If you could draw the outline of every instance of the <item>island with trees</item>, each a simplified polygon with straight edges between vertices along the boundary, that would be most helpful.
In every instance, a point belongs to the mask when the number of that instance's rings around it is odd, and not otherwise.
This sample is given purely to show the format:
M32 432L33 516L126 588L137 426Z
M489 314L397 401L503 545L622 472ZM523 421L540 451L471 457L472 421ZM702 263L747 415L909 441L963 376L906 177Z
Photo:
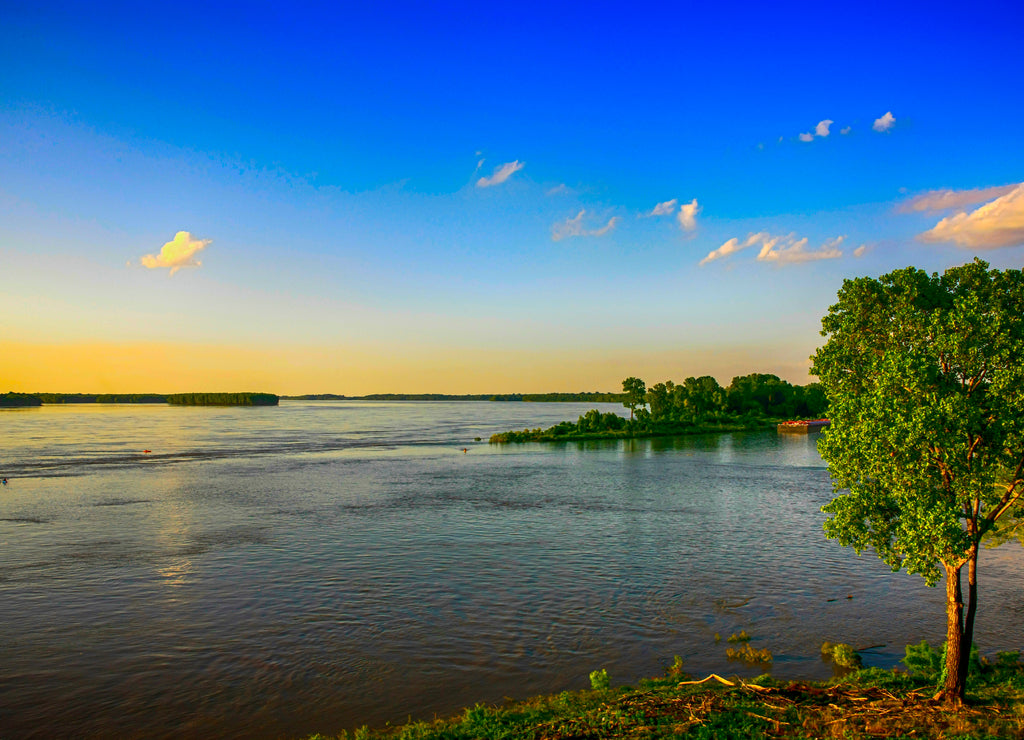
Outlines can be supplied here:
M530 429L500 433L490 436L491 443L582 440L609 438L636 438L772 428L781 421L796 419L817 419L825 413L828 404L820 384L793 385L772 374L755 373L733 378L729 386L723 388L713 376L690 377L680 384L670 381L660 382L648 388L643 380L632 376L623 381L623 391L618 400L630 410L630 419L615 413L592 409L574 421L564 421L546 429Z

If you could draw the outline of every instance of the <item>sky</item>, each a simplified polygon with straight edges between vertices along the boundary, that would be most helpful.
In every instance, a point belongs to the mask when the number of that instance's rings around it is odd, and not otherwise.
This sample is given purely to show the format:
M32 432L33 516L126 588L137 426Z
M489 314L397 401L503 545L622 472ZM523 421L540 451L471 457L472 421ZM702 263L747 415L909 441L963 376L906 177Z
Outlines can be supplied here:
M999 269L1024 267L1024 43L1024 11L1018 3L715 4L711 3L71 3L7 0L0 4L0 391L59 392L489 393L618 390L627 375L654 382L710 374L726 385L733 376L762 371L805 384L823 317L845 278L876 276L910 265L939 272L979 257Z

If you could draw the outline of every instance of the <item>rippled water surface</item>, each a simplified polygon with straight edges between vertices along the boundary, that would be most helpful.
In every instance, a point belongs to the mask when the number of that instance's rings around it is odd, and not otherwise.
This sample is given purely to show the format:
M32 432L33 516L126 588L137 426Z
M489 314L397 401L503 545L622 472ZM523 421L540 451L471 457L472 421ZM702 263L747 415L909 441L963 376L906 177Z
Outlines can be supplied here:
M485 441L492 432L575 419L592 404L284 402L274 408L198 408L76 405L0 411L0 474L11 480L0 492L0 737L290 737L451 713L468 704L588 686L588 671L605 666L616 683L661 673L677 653L693 674L762 671L728 662L714 637L744 629L774 653L776 676L827 677L832 671L818 656L824 638L877 647L867 653L869 664L892 666L907 642L943 639L942 593L914 577L892 573L871 554L861 558L822 537L820 507L832 497L827 474L810 437L761 433L618 442L491 446ZM1024 634L1020 548L983 553L977 643L983 652L1020 648Z

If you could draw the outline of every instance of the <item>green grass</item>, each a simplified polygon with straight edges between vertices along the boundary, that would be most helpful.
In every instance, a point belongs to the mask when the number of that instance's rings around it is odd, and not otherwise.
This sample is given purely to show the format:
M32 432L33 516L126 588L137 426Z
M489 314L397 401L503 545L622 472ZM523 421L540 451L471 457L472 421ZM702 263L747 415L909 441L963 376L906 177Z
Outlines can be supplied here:
M962 707L949 707L933 701L934 681L902 672L865 669L828 682L778 682L765 675L748 682L730 678L727 685L716 679L687 683L676 660L667 677L642 681L640 685L561 693L498 706L479 704L454 717L375 731L363 728L336 738L426 740L608 738L815 738L923 737L936 738L1024 738L1024 668L1015 655L985 664L969 686L967 703Z

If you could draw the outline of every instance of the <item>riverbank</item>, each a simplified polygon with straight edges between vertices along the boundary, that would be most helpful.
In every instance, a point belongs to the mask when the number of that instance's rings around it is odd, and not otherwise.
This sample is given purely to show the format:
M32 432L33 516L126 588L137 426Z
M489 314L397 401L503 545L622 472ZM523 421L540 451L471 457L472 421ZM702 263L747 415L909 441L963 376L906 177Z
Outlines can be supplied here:
M533 442L603 440L612 439L644 439L664 437L750 431L765 431L777 428L778 421L758 419L729 422L703 422L661 425L644 427L628 426L624 428L593 431L580 428L580 422L562 422L546 429L528 429L493 434L488 440L493 444Z
M455 717L374 730L365 727L337 738L386 738L402 740L501 738L646 738L681 737L726 739L759 737L790 738L843 737L851 740L884 737L975 738L1024 738L1024 666L1015 660L986 665L970 684L966 705L954 709L933 701L935 681L896 671L868 669L826 682L783 682L764 676L748 681L710 676L699 681L682 674L641 681L639 685L561 693L498 706L478 705ZM327 736L317 735L309 740L327 740Z

